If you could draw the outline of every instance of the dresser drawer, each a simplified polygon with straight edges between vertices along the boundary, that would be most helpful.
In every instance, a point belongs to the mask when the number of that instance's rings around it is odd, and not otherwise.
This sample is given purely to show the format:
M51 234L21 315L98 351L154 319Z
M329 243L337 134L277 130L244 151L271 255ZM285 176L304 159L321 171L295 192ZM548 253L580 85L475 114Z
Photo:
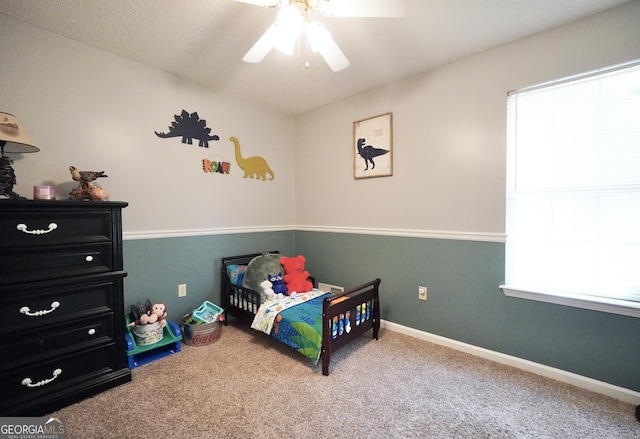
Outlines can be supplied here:
M95 243L86 245L68 246L61 246L42 248L30 247L5 250L0 253L0 285L21 282L51 279L105 272L114 270L112 246L110 243Z
M13 334L8 336L0 337L0 373L13 368L21 367L58 356L114 342L114 315L113 313L82 320L74 321L68 324L58 325L39 330L26 331L21 334Z
M116 367L116 345L109 345L104 347L87 350L83 352L65 356L35 364L28 365L18 370L14 370L0 374L0 382L3 383L2 398L0 398L0 412L3 412L12 405L18 404L56 392L61 392L67 387L73 386L113 371Z
M122 276L106 280L88 283L64 284L47 288L43 286L42 288L32 290L24 288L13 293L0 296L0 333L3 337L8 334L21 334L25 331L44 327L55 324L64 323L92 316L114 312L114 298L122 294Z
M79 212L50 209L41 211L37 210L20 212L10 211L4 212L0 211L0 248L31 246L39 246L53 244L65 244L107 241L112 241L111 211L107 210L85 211Z

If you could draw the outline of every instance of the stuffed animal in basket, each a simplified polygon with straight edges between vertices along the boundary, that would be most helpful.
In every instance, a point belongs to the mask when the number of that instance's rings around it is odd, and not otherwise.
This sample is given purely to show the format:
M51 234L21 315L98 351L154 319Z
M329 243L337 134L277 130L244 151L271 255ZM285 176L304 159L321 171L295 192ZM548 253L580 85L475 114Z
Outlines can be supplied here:
M161 303L154 303L146 313L140 316L140 324L149 324L157 322L160 322L161 326L164 327L167 325L165 319L167 315L166 308L165 304Z
M313 288L313 284L308 280L309 272L304 270L305 257L299 255L295 257L281 257L280 262L284 268L285 273L284 277L284 281L287 287L289 296L293 293L301 293L311 291Z

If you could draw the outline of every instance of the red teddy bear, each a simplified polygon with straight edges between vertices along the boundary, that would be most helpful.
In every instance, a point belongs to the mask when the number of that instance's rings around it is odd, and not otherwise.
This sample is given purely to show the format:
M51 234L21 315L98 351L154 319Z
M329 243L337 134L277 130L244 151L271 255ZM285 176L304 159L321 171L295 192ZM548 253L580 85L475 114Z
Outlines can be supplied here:
M308 280L309 274L304 268L305 258L300 255L293 257L281 257L280 262L284 268L285 274L283 278L288 291L288 296L295 292L300 293L311 291L313 288L313 284Z

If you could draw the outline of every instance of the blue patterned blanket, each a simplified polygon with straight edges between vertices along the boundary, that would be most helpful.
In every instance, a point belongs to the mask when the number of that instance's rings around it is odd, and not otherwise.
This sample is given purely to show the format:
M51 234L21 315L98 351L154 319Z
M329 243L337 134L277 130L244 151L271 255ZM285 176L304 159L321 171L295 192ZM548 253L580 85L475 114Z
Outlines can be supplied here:
M318 289L307 293L298 294L295 298L287 298L265 302L258 311L252 324L252 328L266 333L282 343L295 349L316 364L320 358L322 342L322 302L330 293Z

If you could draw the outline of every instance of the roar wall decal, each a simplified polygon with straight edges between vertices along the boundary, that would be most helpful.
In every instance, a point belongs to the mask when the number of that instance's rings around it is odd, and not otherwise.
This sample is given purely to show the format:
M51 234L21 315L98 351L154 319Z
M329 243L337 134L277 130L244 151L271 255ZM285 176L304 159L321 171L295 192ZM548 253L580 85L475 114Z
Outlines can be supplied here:
M180 115L174 115L175 121L172 122L167 133L154 131L156 135L161 138L182 137L182 143L192 145L192 139L197 139L199 142L198 146L208 148L211 140L219 141L219 136L216 135L210 136L211 128L206 127L206 120L199 118L197 112L189 113L183 109Z
M268 165L265 159L259 156L255 156L244 158L242 157L240 147L239 140L233 136L229 139L234 143L235 149L235 155L238 166L244 171L243 178L254 178L254 176L258 179L265 181L267 180L267 173L272 177L268 179L273 181L275 175Z
M220 161L211 160L210 158L204 158L202 161L202 165L204 173L212 173L229 174L231 165L232 164L223 159Z

